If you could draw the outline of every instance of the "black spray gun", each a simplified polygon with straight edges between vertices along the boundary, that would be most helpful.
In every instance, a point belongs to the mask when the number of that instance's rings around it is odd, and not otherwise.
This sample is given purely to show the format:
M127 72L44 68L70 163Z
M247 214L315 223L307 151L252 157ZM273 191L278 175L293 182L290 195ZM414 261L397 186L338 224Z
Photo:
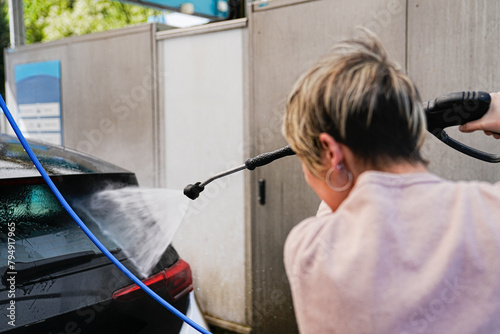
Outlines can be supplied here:
M491 101L490 94L483 92L457 92L441 96L432 101L427 101L423 105L427 120L427 130L443 142L453 148L465 154L480 160L493 163L500 163L500 155L492 154L477 150L461 143L447 135L444 129L448 127L461 125L480 118L487 112ZM203 182L199 182L187 185L184 189L184 194L192 200L196 199L199 195L209 183L217 179L245 169L252 170L258 167L268 164L277 159L296 154L288 145L277 150L259 155L249 159L242 165L216 175Z
M492 154L477 150L461 143L447 135L444 129L448 127L462 125L468 122L476 120L482 117L487 111L491 102L491 97L487 92L459 92L447 94L439 97L432 101L424 102L424 108L427 120L427 130L440 140L449 146L465 154L480 160L492 163L496 163L500 162L500 155Z

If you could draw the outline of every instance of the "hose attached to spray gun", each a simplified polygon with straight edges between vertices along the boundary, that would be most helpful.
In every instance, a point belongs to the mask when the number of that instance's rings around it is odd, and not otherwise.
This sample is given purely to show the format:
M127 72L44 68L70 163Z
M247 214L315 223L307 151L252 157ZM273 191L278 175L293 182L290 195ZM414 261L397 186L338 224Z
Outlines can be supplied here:
M0 106L22 145L39 172L53 193L64 208L88 237L110 261L137 285L154 299L179 318L195 329L199 332L205 334L211 334L211 333L179 311L146 285L138 278L118 260L111 253L94 235L74 211L59 191L42 166L27 142L8 109L2 96L0 94Z

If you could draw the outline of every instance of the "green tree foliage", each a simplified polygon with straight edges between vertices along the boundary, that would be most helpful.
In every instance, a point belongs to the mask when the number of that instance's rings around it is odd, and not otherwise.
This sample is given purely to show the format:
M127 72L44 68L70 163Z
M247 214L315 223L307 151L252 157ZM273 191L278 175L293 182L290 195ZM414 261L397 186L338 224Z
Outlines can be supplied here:
M4 81L4 58L3 49L9 45L10 41L8 17L8 9L6 4L7 0L0 0L0 93L5 100L5 87L3 83Z
M89 0L23 0L26 35L26 41L28 44L36 42L41 42L55 40L71 36L103 31L120 28L129 25L146 22L148 17L159 14L159 11L149 8L141 6L129 4L119 1Z

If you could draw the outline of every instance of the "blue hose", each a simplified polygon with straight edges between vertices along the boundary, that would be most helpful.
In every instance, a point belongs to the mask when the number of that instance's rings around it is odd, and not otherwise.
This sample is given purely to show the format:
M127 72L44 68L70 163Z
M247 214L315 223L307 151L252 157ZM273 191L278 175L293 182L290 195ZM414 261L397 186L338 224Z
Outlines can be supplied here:
M206 334L212 334L179 311L148 287L129 270L118 260L111 253L94 235L88 228L74 211L59 191L42 166L27 142L8 109L2 96L0 94L0 106L22 145L39 172L49 187L63 207L70 215L89 238L110 261L137 285L154 299L183 321L201 333Z

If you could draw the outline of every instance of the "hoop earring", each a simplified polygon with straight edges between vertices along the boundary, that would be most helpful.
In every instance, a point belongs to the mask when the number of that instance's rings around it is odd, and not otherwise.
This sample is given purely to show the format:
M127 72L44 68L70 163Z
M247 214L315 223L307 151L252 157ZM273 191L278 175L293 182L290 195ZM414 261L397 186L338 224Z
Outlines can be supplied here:
M342 169L347 174L348 180L346 184L342 186L334 186L331 180L331 176L335 169L334 167L331 167L327 173L326 178L326 182L329 188L337 192L341 192L346 190L351 186L353 181L353 177L351 173L340 164L338 165L337 166L337 170L341 171Z

